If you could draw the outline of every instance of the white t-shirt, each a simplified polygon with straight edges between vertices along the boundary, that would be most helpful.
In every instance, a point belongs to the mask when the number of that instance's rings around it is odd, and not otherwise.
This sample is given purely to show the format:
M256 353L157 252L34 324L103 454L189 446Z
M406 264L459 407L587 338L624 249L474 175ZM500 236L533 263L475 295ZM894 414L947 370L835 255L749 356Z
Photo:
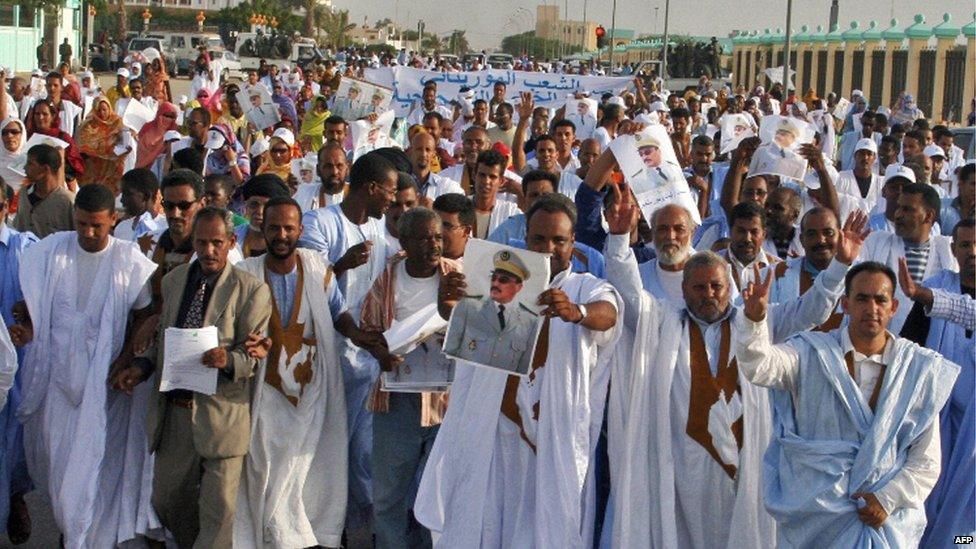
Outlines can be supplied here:
M397 265L395 279L395 291L396 299L394 315L394 319L398 321L403 320L432 303L436 303L440 277L438 272L427 278L415 278L409 275L406 270L406 261L404 260Z
M684 303L684 298L682 288L683 274L683 270L673 271L669 271L662 268L660 263L656 262L656 267L658 279L662 288L667 294L670 301L677 303Z
M595 129L591 137L599 143L601 152L605 151L610 144L612 140L606 128L600 126Z
M76 308L80 311L87 307L93 285L92 281L97 279L102 261L110 257L109 251L112 247L111 241L104 249L94 253L88 252L78 245L76 260L77 290ZM150 284L148 280L141 290L132 308L134 310L139 310L148 307L151 302L152 297Z

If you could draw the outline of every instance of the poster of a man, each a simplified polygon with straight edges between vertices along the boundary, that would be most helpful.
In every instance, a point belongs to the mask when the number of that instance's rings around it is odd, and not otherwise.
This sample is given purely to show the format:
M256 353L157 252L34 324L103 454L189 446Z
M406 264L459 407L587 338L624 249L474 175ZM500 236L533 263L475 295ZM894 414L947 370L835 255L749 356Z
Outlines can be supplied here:
M444 353L448 356L519 375L528 375L542 319L538 312L536 301L548 283L548 260L546 256L488 242L471 241L466 256L472 252L480 261L466 261L466 265L491 265L489 271L467 269L466 278L470 292L456 304L452 313L444 345Z
M590 138L597 125L597 114L598 106L596 100L586 97L578 97L574 95L570 95L567 100L565 110L567 119L574 123L576 137L582 140Z
M270 92L263 86L252 86L247 89L238 92L237 98L240 105L247 105L246 118L257 128L261 130L271 127L280 122L281 118L277 105L273 101Z
M347 120L356 120L372 114L382 114L388 110L392 96L392 90L375 84L350 78L343 78L336 92L331 110L332 114L342 117Z
M637 142L637 150L644 164L648 168L658 168L662 163L660 141L654 136L649 135L641 138Z

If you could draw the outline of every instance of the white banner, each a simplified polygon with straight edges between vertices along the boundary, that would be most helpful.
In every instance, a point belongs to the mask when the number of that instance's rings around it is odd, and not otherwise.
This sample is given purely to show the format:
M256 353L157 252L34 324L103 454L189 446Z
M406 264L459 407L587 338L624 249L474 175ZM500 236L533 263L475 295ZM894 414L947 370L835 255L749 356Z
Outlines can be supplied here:
M494 84L499 81L507 85L506 94L509 102L515 103L521 92L533 92L535 105L556 108L564 105L568 94L576 92L586 92L595 97L607 92L618 94L634 82L631 77L603 77L493 69L477 71L446 73L398 66L365 69L364 80L395 90L391 106L398 117L407 117L413 104L420 104L424 84L433 80L437 83L438 103L448 105L456 99L462 87L468 87L475 93L473 99L489 100L492 96Z

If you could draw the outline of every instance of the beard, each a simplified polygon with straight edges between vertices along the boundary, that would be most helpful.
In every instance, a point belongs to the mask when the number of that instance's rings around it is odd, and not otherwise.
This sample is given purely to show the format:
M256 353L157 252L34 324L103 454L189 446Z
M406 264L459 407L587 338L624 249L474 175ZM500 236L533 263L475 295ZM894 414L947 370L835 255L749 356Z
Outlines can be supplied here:
M692 254L694 250L689 246L679 247L673 251L658 250L658 262L664 265L673 266L686 261ZM668 246L669 250L672 247Z

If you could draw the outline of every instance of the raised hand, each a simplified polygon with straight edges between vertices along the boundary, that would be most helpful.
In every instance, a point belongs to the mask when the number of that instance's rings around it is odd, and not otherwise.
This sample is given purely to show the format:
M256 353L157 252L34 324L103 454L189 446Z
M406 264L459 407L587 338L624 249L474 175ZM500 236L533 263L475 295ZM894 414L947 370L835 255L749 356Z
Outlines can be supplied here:
M623 184L610 186L614 195L614 203L606 210L605 215L608 225L611 234L625 234L629 235L636 226L639 218L640 211L636 203L630 199L629 192L629 187ZM627 196L625 197L623 190L627 192Z
M824 156L822 150L813 144L808 143L800 146L798 153L808 161L810 168L815 171L819 171L825 168Z
M864 242L871 231L867 226L869 216L860 210L854 210L846 221L842 230L839 235L837 249L835 256L838 261L847 265L851 265L853 261L857 259Z
M905 258L899 258L898 281L903 292L907 297L913 301L922 303L927 307L931 307L934 300L934 296L931 290L920 284L915 283L910 274Z
M520 95L520 102L518 106L518 114L520 120L530 120L534 110L534 100L532 92L522 92Z
M265 337L260 334L253 332L249 334L247 339L244 344L245 350L248 356L254 359L260 360L266 358L271 346L272 342L271 338Z
M769 291L772 281L772 269L768 269L765 277L763 280L759 265L753 265L754 273L754 279L742 293L744 304L743 310L747 318L754 322L759 322L765 319L768 307L768 301Z
M356 268L368 262L372 245L372 242L368 240L350 247L335 265L333 270L342 272Z

